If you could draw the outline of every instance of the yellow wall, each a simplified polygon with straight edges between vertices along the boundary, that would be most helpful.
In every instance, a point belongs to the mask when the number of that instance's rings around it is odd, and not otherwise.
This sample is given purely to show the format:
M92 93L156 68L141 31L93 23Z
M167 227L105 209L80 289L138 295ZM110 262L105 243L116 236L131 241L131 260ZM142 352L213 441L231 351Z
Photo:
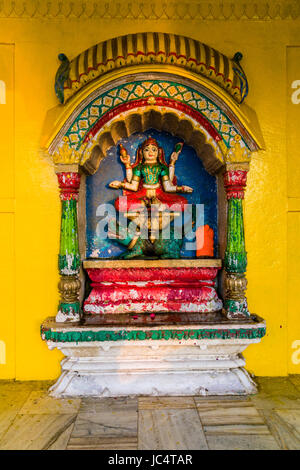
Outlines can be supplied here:
M287 64L287 119L286 123L287 133L286 149L287 155L287 178L288 184L287 188L288 204L287 233L287 270L287 291L288 297L287 304L288 310L287 314L288 334L288 371L291 373L300 373L300 299L299 295L300 287L300 252L299 248L300 234L300 168L299 164L300 158L300 142L299 133L300 111L300 47L298 42L298 48L294 45L287 48L287 54L286 58Z
M258 375L285 375L289 373L300 373L300 355L297 351L300 347L299 291L300 283L299 269L300 201L297 130L300 108L290 103L290 80L300 80L300 49L295 48L287 54L287 46L300 46L300 20L279 19L266 21L244 20L139 19L36 17L5 18L0 16L0 80L7 80L7 104L0 104L0 133L1 182L0 189L0 243L2 258L0 269L1 314L0 339L6 346L6 363L2 364L0 355L0 378L16 378L20 380L57 378L60 370L59 359L63 356L57 351L50 352L40 338L39 329L41 323L46 317L55 315L58 301L57 284L58 280L57 259L59 244L60 207L56 178L52 164L38 149L46 111L58 104L53 88L55 75L59 62L56 55L63 51L70 59L85 49L103 40L131 32L156 31L183 34L202 41L231 57L237 50L244 53L243 64L250 82L250 92L246 102L257 112L267 149L253 157L245 203L246 238L248 255L248 298L251 311L267 320L267 335L260 344L251 346L246 353L247 369Z

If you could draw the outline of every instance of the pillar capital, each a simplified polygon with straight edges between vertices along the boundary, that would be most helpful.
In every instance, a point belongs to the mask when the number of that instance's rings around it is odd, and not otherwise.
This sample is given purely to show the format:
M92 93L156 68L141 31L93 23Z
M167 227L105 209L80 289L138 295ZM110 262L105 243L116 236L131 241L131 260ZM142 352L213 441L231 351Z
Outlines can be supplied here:
M67 171L69 172L57 172L58 181L60 190L60 194L61 200L65 200L78 199L78 194L80 186L80 179L81 175L77 172L73 172Z
M224 172L224 185L227 199L235 198L240 199L244 199L244 193L247 181L247 174L248 170L237 169L231 170Z

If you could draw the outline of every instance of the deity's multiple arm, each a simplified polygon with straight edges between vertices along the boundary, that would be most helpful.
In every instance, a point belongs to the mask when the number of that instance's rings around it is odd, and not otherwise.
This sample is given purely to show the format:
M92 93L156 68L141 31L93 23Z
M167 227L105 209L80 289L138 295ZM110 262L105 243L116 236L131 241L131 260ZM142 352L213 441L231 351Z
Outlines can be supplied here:
M128 183L131 183L133 174L130 160L130 156L125 149L121 143L120 146L120 158L122 162L125 166L126 172L126 179Z
M170 162L168 167L169 171L169 175L168 177L166 176L162 177L162 183L163 187L166 192L192 192L192 188L191 188L187 186L178 186L173 184L173 182L175 174L175 164L178 159L179 155L181 152L183 145L182 143L176 145L175 150L171 155L170 158Z
M139 179L137 180L133 178L132 182L130 184L127 180L126 182L122 182L117 180L113 181L108 186L114 189L120 189L120 188L136 192L138 190L139 184Z
M178 159L179 155L181 152L184 143L176 144L175 151L171 154L170 158L169 169L169 179L163 180L163 186L165 191L168 192L191 192L194 190L188 186L177 186L172 184L175 174L175 164Z
M191 187L183 185L184 186L173 185L170 179L168 177L164 180L163 178L163 182L162 182L164 190L167 192L179 192L188 193L193 192L193 189Z
M139 188L139 184L140 178L133 177L133 179L131 183L126 182L122 182L120 187L124 189L129 190L136 192L138 189Z
M170 163L169 166L169 178L171 182L173 181L175 174L175 161L174 163ZM173 154L174 154L174 151L172 155L171 156L170 161L172 161L171 159Z
M177 185L173 185L172 182L172 181L169 174L169 178L168 176L164 176L162 177L162 181L163 189L167 192L176 192L180 189L179 188Z
M132 180L132 176L133 174L131 166L130 167L126 167L126 179L128 183L131 183Z
M120 146L120 156L121 162L125 165L126 173L126 182L117 181L113 181L108 185L112 188L116 189L120 189L120 188L132 191L137 192L139 187L140 177L136 175L134 175L130 161L130 157L125 149L121 143ZM183 147L183 143L176 145L175 150L171 155L169 164L168 169L169 174L162 177L162 184L164 191L169 192L191 192L194 190L188 186L178 186L173 184L175 173L175 164Z
M117 189L121 188L133 191L137 191L138 190L139 182L135 180L132 180L133 174L132 168L130 160L130 156L125 149L121 143L120 146L120 156L121 162L125 165L126 173L126 182L117 181L113 181L108 185L112 188Z

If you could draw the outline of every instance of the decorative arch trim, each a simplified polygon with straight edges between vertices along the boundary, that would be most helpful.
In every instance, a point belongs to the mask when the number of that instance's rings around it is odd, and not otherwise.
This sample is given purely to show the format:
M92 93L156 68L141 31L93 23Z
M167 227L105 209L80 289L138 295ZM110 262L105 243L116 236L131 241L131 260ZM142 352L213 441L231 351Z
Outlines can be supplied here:
M126 68L130 74L130 67L138 65L149 64L169 65L186 70L207 78L222 88L238 103L242 103L248 94L248 85L247 78L239 62L242 58L242 53L236 53L232 59L201 42L184 36L164 33L148 33L131 34L114 38L100 43L86 50L70 61L64 54L59 54L59 58L62 62L57 72L55 82L55 91L61 103L65 103L76 93L88 83L116 69Z
M83 140L83 144L84 144L94 137L103 126L113 118L124 112L131 110L150 106L158 109L161 107L175 110L175 111L184 113L185 115L194 119L198 123L207 131L214 141L219 142L223 139L221 136L209 120L189 106L171 99L165 98L154 98L153 100L145 98L137 100L131 102L130 105L126 104L121 104L108 113L104 114L89 130ZM153 126L155 127L156 122L153 122Z
M149 108L145 107L130 110L115 119L114 118L104 127L95 128L95 132L90 142L88 138L83 145L79 163L86 173L91 174L95 173L110 148L117 144L118 140L128 137L134 133L143 132L149 129L153 128L159 131L164 131L176 136L184 139L186 144L192 146L201 160L206 170L211 174L215 174L223 167L225 160L222 152L219 146L220 142L214 140L204 128L200 127L195 119L190 118L186 115L182 115L175 109L168 109L164 111L157 107Z
M168 74L152 72L151 75L139 74L129 76L125 82L122 77L101 86L100 85L81 97L77 97L75 106L65 112L66 117L62 119L55 136L49 140L46 146L50 154L55 156L63 143L67 144L72 151L82 152L87 142L101 127L105 127L108 122L117 115L139 107L153 107L165 109L173 109L182 114L193 119L217 142L224 157L230 152L232 146L236 144L235 140L237 135L241 135L241 143L248 153L260 147L243 123L247 120L236 104L232 107L215 95L213 91L188 79ZM59 161L63 160L60 154Z

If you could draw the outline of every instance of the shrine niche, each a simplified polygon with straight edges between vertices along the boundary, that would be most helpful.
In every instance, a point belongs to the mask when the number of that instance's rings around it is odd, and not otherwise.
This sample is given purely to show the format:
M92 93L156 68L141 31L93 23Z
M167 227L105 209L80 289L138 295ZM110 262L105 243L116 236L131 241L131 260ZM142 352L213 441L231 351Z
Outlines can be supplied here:
M108 396L148 394L243 394L255 392L255 385L243 367L242 350L265 335L265 322L249 312L245 293L247 261L244 235L243 198L252 153L263 146L255 113L244 104L248 91L247 79L241 64L242 54L236 53L232 59L193 39L171 34L145 33L125 36L106 41L87 50L71 61L62 53L59 57L62 63L56 75L55 90L61 105L47 114L43 145L54 162L59 184L62 209L60 251L58 260L60 300L56 317L46 320L42 326L42 337L51 349L57 347L68 357L62 363L63 373L52 389L52 395L104 395Z

